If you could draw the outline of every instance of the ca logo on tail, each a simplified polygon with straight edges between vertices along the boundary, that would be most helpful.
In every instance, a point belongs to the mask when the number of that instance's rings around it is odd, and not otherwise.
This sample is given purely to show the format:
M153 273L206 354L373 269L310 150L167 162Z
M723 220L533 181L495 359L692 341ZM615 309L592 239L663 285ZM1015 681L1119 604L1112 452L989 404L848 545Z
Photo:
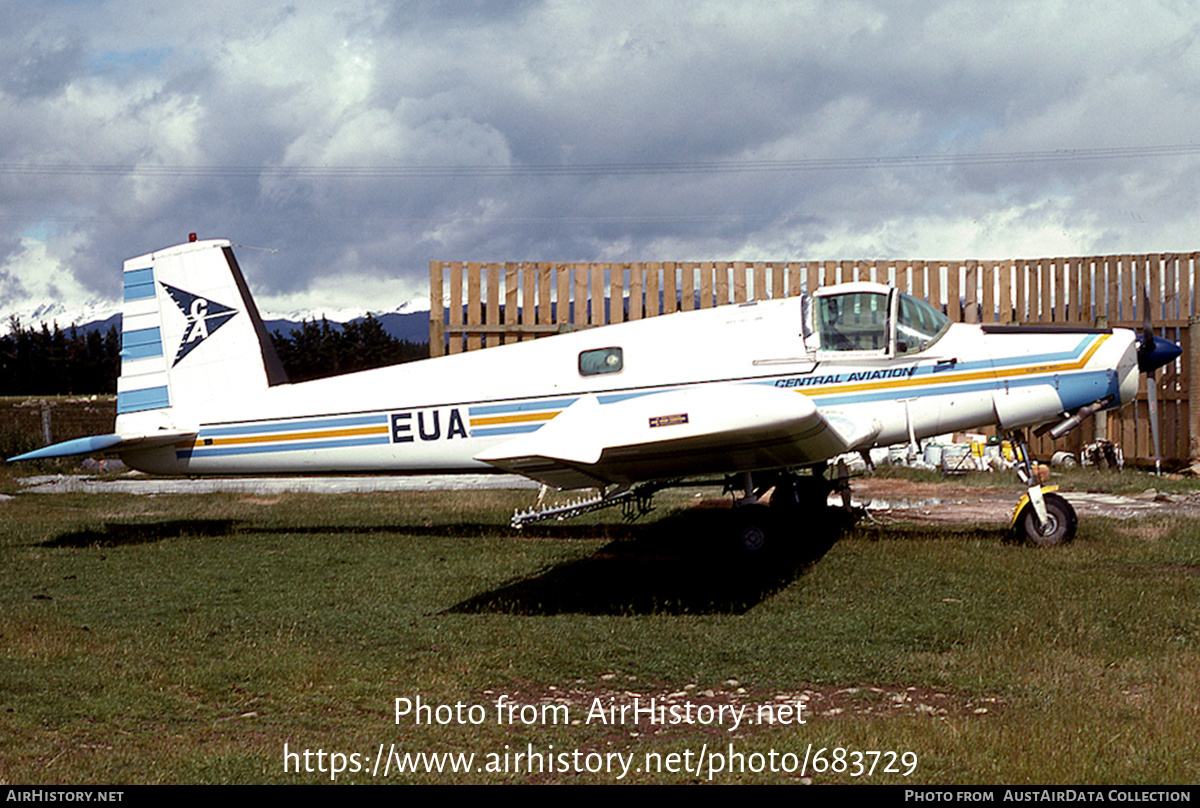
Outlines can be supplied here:
M159 281L180 309L187 321L182 340L172 365L173 368L188 354L235 315L238 310L193 294Z

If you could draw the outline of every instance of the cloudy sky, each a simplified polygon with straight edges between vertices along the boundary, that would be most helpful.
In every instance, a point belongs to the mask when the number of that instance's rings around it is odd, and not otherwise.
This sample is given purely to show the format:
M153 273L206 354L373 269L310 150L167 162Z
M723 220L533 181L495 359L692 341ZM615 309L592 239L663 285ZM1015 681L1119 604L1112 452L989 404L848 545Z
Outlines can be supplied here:
M750 260L1025 257L1029 256L1200 250L1200 9L1193 0L1150 2L920 2L824 0L801 2L551 2L547 1L137 2L0 0L0 184L0 317L50 301L118 300L123 259L185 240L189 232L232 239L262 309L389 308L427 293L428 260Z

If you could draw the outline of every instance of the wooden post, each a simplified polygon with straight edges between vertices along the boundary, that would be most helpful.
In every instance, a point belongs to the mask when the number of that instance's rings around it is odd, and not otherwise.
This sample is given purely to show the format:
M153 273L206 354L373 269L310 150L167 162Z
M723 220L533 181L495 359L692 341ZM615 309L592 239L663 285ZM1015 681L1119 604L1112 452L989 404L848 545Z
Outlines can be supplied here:
M524 325L536 325L537 299L537 264L533 262L524 262L522 269L522 293L521 316L520 322ZM518 340L534 339L532 336L518 335Z
M605 295L604 264L594 263L590 265L591 281L590 308L590 316L589 325L598 326L606 324L605 305Z
M609 299L609 324L625 322L625 298L624 273L626 264L612 263L610 269L609 286L610 290Z
M449 313L447 330L450 336L448 348L450 354L461 353L463 344L461 327L463 319L462 292L462 262L450 262L450 278Z
M722 306L731 303L729 285L729 266L728 262L715 262L712 264L715 274L715 293L716 297L715 306Z
M995 262L985 261L980 266L982 294L981 322L988 323L996 322L995 270Z
M800 296L803 290L803 275L805 268L804 262L789 262L787 265L787 296Z
M442 265L441 261L430 261L430 337L429 348L431 357L443 356L445 352L444 317L443 310L443 288Z
M537 265L538 287L537 312L536 321L537 325L548 325L553 323L552 300L553 276L553 268L551 264L540 261Z
M556 294L554 323L561 326L572 323L570 302L571 274L571 264L560 264L555 267L557 289Z
M956 262L950 260L947 264L946 286L947 308L947 315L953 322L963 322L963 317L960 290L960 265ZM940 274L940 270L935 265L931 272Z
M480 312L481 308L481 264L477 262L468 262L467 267L467 309L466 324L470 326L477 326L481 324ZM481 349L482 345L480 334L476 332L468 334L466 347L468 351Z
M966 262L964 294L964 321L968 323L979 323L978 279L978 261L970 260Z
M635 262L630 265L629 298L629 320L637 320L643 318L644 268L643 264Z
M1054 322L1059 323L1066 322L1071 308L1068 304L1068 294L1076 291L1073 285L1068 293L1067 276L1067 263L1060 258L1056 258L1051 263L1051 270L1054 280L1055 295L1053 303L1052 318Z
M504 321L506 326L514 326L518 324L520 303L519 296L519 270L516 262L505 262L505 304ZM502 335L501 343L517 341L515 337L507 335Z
M663 262L663 306L662 310L664 314L673 313L679 310L679 302L676 290L677 289L676 278L676 262Z
M1189 451L1189 460L1200 459L1200 407L1191 407L1191 400L1195 398L1200 399L1200 353L1200 317L1192 315L1188 319L1188 337L1189 359L1187 371L1188 415L1187 419Z
M1076 276L1079 280L1078 294L1073 297L1078 301L1074 318L1074 322L1086 323L1091 321L1093 315L1092 302L1092 271L1090 262L1076 258L1074 260L1077 270Z
M584 263L578 263L574 265L575 279L575 288L573 310L573 323L578 330L588 326L587 312L588 286L588 265Z
M732 263L733 285L732 300L727 296L721 299L720 280L726 274L724 267L729 266L725 263L721 264L721 268L718 273L718 305L723 305L730 302L743 303L747 301L747 268L745 262L736 261Z
M652 262L646 265L645 280L645 308L642 316L649 317L657 316L660 312L661 303L659 294L660 278L662 271L662 264L658 262Z
M491 326L500 326L499 288L500 265L493 262L486 265L487 293L485 323ZM498 334L493 333L486 336L486 347L493 347L500 344L500 339Z

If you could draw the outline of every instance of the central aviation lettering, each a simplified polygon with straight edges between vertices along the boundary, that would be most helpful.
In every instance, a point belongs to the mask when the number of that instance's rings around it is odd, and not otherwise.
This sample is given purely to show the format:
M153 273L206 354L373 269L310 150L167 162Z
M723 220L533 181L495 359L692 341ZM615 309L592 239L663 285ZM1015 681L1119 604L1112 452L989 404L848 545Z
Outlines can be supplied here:
M916 370L916 366L909 367L835 374L819 376L797 377L776 380L775 386L783 388L805 387L896 378L905 378L913 376Z

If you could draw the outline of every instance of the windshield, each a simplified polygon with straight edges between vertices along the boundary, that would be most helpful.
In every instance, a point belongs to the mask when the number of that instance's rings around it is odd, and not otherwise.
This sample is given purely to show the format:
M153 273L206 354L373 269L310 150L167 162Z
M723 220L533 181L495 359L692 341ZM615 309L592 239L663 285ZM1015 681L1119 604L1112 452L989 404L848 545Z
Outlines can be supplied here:
M935 342L950 327L950 320L939 311L929 304L901 292L899 296L896 342L896 354L916 353L925 350Z

